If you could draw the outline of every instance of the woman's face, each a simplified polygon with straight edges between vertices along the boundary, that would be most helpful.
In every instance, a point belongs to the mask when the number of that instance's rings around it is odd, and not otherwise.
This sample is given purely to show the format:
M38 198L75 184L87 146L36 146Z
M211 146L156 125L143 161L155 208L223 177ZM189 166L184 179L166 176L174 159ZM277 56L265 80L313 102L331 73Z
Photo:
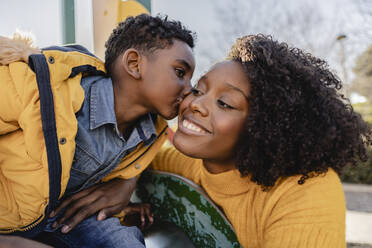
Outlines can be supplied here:
M210 71L201 78L191 94L186 97L180 106L178 124L178 129L173 139L175 147L185 154L192 157L219 162L230 162L233 158L235 146L242 131L249 109L247 98L250 90L248 79L240 63L233 61L224 61L213 66Z

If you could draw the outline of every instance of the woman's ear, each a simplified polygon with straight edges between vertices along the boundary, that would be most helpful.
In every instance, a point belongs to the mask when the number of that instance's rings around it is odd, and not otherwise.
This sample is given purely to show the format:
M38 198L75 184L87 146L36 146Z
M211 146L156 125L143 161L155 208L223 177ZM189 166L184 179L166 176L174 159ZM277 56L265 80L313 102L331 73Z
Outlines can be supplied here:
M127 50L126 50L123 55L122 58L122 65L128 74L137 80L141 79L140 67L141 59L142 59L141 55L138 50L134 49L135 48L131 48Z

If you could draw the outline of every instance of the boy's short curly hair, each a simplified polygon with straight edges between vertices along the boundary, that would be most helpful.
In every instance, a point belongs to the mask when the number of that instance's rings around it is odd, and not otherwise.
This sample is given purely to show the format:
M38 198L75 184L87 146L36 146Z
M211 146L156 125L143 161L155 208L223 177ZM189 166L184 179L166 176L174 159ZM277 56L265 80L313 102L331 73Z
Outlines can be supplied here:
M250 35L238 39L229 54L229 58L241 63L249 79L251 90L249 100L250 111L245 125L245 129L238 143L236 153L236 164L240 172L244 175L250 175L252 180L265 188L273 186L278 178L296 175L302 175L298 183L303 184L307 178L327 172L329 167L340 173L346 164L355 164L360 160L364 162L367 158L366 150L372 143L372 136L371 127L354 111L348 100L337 91L342 87L341 81L330 71L326 62L309 54L297 48L291 48L285 43L279 43L270 36L258 35Z
M195 32L194 33L187 29L178 21L168 20L167 16L163 17L158 16L153 17L146 14L142 14L135 17L129 17L115 28L107 41L105 45L106 49L105 54L105 65L108 76L111 76L113 64L117 57L130 48L135 48L145 53L150 53L158 49L162 49L173 44L173 39L177 39L184 42L192 48L194 47Z

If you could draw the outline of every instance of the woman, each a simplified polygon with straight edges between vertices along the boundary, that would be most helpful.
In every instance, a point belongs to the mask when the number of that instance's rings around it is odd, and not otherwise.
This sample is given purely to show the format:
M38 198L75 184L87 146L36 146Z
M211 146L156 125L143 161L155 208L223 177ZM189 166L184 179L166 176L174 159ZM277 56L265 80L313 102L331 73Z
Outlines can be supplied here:
M199 80L197 85L181 104L179 112L179 127L173 138L174 145L182 154L173 148L166 148L157 157L153 163L154 169L178 173L192 180L203 187L214 202L221 207L232 224L242 247L345 247L345 201L341 183L338 175L344 166L366 160L366 149L371 143L371 129L352 108L348 101L338 91L341 87L341 81L330 72L326 63L296 48L290 48L284 43L279 43L270 37L261 35L251 35L240 38L232 48L228 60L217 64Z

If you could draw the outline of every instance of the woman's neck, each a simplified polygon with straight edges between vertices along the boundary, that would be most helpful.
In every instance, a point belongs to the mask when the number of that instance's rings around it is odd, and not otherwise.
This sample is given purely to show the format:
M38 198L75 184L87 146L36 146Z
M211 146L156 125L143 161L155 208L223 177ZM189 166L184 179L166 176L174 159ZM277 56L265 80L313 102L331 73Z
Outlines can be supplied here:
M229 161L225 161L219 162L221 161L215 161L211 160L203 159L203 164L207 171L212 174L217 174L236 169L235 162L231 159L227 160Z

